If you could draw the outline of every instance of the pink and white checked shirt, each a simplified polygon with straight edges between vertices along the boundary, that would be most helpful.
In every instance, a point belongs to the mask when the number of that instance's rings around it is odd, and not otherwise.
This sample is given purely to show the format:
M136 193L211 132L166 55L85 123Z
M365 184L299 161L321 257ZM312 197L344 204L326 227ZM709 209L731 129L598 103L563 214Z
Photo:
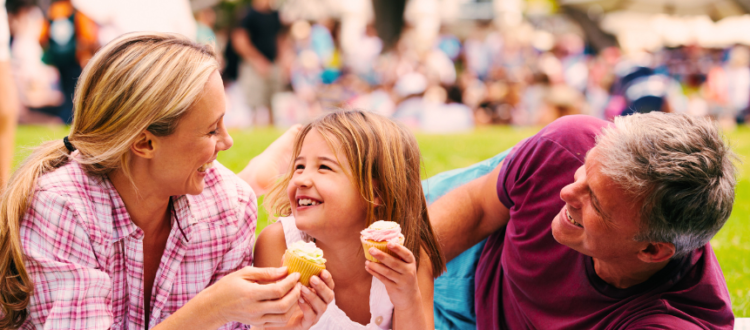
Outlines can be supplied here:
M87 175L77 162L71 162L39 178L30 207L22 222L20 231L27 267L34 284L34 292L29 305L29 318L21 329L144 329L143 254L142 247L143 231L132 222L118 193L107 178ZM156 325L172 314L202 290L229 273L251 264L257 217L256 197L250 187L227 169L216 162L205 178L206 186L201 195L172 196L172 229L152 288L150 328ZM250 328L241 324L230 324L221 329Z

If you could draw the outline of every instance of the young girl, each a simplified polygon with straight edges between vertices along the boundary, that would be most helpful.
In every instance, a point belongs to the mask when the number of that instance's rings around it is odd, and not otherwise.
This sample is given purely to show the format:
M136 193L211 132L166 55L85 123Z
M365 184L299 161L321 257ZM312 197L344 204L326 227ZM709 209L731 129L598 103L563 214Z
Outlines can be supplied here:
M434 329L433 310L433 281L445 268L444 260L430 224L420 180L420 156L416 139L406 129L379 115L361 111L333 112L304 127L296 137L291 172L274 187L266 198L266 205L270 211L283 217L263 230L258 239L255 250L255 265L259 267L279 267L286 247L298 240L313 241L323 250L327 269L335 282L333 303L329 305L313 329ZM359 233L377 220L395 221L399 224L405 237L404 246L389 243L388 248L400 257L392 257L372 247L368 252L382 263L366 262ZM319 278L313 277L312 283L321 283ZM310 293L303 287L303 297Z

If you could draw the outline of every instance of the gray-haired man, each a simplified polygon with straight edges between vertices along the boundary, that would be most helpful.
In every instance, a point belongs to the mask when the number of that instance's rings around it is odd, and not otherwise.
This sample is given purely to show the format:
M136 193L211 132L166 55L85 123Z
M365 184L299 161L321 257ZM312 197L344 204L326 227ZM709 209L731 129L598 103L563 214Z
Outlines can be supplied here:
M649 113L617 118L613 124L586 116L570 116L559 119L514 148L510 155L492 172L452 191L434 203L429 210L438 236L449 260L487 237L476 271L476 295L477 327L484 329L732 329L733 316L724 277L708 242L728 219L734 200L735 170L731 160L734 156L710 121L675 114Z

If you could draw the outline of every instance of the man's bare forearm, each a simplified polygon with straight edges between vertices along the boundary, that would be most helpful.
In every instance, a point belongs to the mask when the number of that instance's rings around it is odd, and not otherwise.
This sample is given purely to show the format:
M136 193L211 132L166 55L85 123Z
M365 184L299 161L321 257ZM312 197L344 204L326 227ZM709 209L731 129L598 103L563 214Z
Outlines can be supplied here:
M434 202L428 209L432 225L448 262L466 250L507 224L509 217L509 212L499 200L495 188L501 164L492 172L455 189Z

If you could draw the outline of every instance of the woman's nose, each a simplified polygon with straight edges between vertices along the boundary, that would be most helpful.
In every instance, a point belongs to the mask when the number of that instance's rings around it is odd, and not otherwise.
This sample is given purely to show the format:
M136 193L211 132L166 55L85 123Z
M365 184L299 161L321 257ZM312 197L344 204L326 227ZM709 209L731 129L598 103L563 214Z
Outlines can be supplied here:
M222 129L221 131L222 131L221 137L219 140L217 147L220 151L223 151L229 149L233 144L233 140L226 129Z

